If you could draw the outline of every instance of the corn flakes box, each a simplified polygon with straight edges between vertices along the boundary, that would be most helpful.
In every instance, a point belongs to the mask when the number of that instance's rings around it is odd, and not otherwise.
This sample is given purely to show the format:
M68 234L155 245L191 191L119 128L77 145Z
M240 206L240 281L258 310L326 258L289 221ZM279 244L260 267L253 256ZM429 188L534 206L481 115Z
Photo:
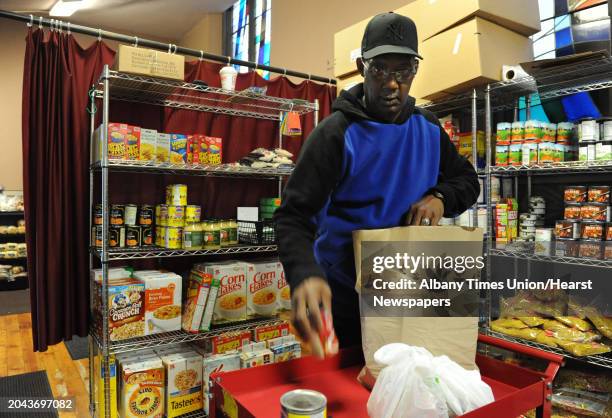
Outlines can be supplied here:
M140 152L139 159L142 161L155 161L156 157L156 148L157 138L158 134L156 130L141 128L140 131Z
M127 129L126 138L126 154L125 159L130 160L139 160L140 158L141 127L128 125Z
M196 135L198 136L200 149L199 154L199 162L201 165L205 165L209 164L208 148L208 144L206 140L206 136L204 135Z
M277 265L277 275L278 279L277 283L278 299L278 311L291 311L291 297L290 288L287 281L286 282L285 273L282 264L279 262Z
M208 395L210 388L209 382L210 376L214 373L228 372L240 369L240 354L237 352L229 352L227 353L209 356L203 358L203 390L204 410L205 414L209 415L209 408Z
M149 358L137 358L131 361L127 361L123 364L121 372L121 418L140 418L145 416L152 418L163 418L165 410L165 369L161 360L157 357Z
M202 356L194 351L185 352L172 354L162 357L162 361L165 367L166 381L166 418L172 418L202 409L203 405L202 374L203 367Z
M218 165L222 164L223 159L222 158L222 138L205 136L205 139L207 143L208 149L208 164L213 165Z
M187 159L187 164L199 164L200 148L200 139L199 135L187 135L187 152L188 150Z
M188 159L187 136L182 134L170 134L170 164L183 164L187 163Z
M170 134L158 133L157 137L156 146L156 158L157 162L166 163L170 162L170 146L171 138Z
M212 324L216 324L246 320L247 314L247 294L246 265L241 262L232 263L211 265L206 267L206 272L212 274L213 278L218 280L220 285L213 312Z
M247 315L249 318L260 317L271 317L277 315L278 283L278 266L279 262L259 262L246 264L247 270Z

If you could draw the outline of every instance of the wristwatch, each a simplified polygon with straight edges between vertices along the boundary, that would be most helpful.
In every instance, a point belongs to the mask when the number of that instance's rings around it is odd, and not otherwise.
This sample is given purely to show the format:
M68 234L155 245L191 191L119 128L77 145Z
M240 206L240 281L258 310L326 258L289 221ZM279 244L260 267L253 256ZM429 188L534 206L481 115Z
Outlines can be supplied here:
M443 204L444 203L445 203L444 195L438 191L434 190L435 191L432 191L431 195L441 200Z

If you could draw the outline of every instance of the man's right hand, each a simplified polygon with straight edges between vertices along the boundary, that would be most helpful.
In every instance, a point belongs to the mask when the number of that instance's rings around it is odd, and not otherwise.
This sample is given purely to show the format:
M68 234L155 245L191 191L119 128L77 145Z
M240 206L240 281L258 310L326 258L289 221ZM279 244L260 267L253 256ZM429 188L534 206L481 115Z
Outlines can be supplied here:
M332 293L328 283L324 278L318 277L309 277L300 283L297 288L292 291L292 322L303 341L310 344L314 355L320 358L324 357L323 347L321 345L319 337L319 333L323 326L321 315L321 308L331 313L331 307Z

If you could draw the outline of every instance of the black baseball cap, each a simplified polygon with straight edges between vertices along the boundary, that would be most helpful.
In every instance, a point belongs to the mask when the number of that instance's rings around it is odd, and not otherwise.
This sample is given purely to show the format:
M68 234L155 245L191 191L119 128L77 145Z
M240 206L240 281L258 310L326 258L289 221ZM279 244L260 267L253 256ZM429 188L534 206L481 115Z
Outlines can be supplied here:
M367 24L362 41L361 49L363 59L370 59L383 54L405 54L415 56L422 59L418 52L418 43L417 30L414 21L405 16L391 12L388 12L374 16Z

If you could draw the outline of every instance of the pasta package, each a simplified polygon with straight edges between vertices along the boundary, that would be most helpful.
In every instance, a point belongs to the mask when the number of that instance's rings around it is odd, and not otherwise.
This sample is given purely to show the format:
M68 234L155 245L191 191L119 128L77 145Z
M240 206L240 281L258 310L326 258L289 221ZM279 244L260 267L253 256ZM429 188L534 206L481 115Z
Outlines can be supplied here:
M586 313L589 320L594 324L598 331L602 333L607 339L612 339L612 318L601 315L595 308L589 308Z
M549 331L539 330L535 341L541 344L547 345L556 348L558 347L557 340L553 337L548 335Z
M144 283L145 287L145 335L151 335L159 333L173 331L181 329L182 309L181 299L182 297L182 279L179 275L169 272L150 271L140 272L134 272L134 277Z
M162 357L162 361L166 370L166 418L172 418L202 409L203 405L202 380L202 356L194 351L178 353Z
M537 327L543 324L545 319L537 316L526 316L524 317L519 317L518 319L528 326L531 327Z
M281 262L275 261L265 262L250 263L246 265L247 269L247 315L249 318L258 317L268 317L275 316L277 312L278 286L278 266Z
M611 348L605 344L593 342L584 343L568 341L558 340L557 343L565 350L574 355L579 357L592 355L603 354L610 352Z
M577 317L569 316L559 316L554 318L566 326L577 329L584 332L591 330L593 326L586 321Z
M541 330L529 328L518 329L514 328L505 328L495 324L491 323L491 327L494 331L515 337L524 339L532 341L536 341L537 338Z
M526 324L522 321L518 319L506 318L501 318L492 322L491 325L495 325L504 328L508 328L521 329L528 328L528 325Z

